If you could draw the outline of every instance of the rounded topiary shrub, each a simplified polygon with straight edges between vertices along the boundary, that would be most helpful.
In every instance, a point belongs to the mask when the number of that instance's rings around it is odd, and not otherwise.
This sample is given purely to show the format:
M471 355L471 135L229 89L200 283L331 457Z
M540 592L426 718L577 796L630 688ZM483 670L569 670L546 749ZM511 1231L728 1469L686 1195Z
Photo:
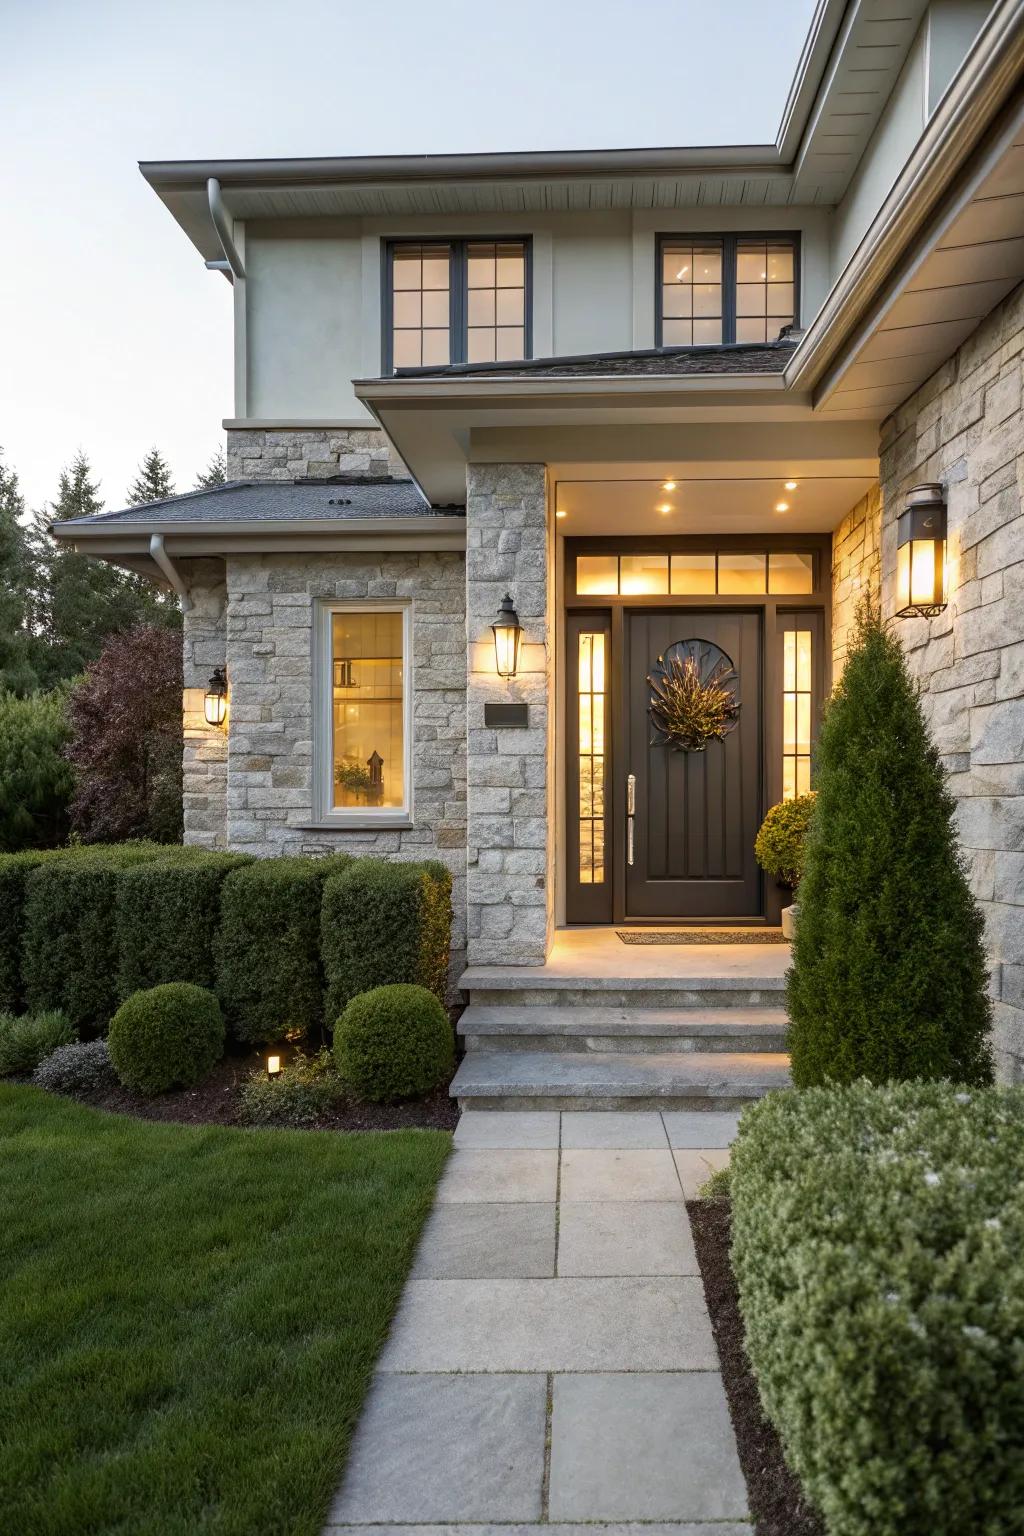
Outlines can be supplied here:
M108 1042L110 1058L121 1083L144 1094L158 1094L174 1087L188 1087L198 1082L224 1054L225 1029L220 1007L214 993L192 984L178 981L135 992L121 1006L111 1021Z
M816 795L812 792L774 805L767 813L755 840L755 855L760 866L770 878L782 885L795 890L803 874L805 846Z
M410 984L391 984L361 993L349 1002L334 1031L334 1053L339 1071L347 1087L365 1099L382 1101L422 1096L443 1082L454 1066L454 1047L452 1027L445 1009L434 995L424 987Z

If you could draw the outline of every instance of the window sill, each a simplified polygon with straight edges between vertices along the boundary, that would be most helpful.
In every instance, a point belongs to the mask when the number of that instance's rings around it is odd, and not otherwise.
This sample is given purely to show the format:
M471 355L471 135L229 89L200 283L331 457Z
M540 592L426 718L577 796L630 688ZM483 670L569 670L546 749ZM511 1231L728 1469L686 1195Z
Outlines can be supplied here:
M351 830L359 830L376 829L381 830L410 829L414 828L414 822L406 813L393 816L356 816L344 818L327 818L293 825L293 830L343 832Z

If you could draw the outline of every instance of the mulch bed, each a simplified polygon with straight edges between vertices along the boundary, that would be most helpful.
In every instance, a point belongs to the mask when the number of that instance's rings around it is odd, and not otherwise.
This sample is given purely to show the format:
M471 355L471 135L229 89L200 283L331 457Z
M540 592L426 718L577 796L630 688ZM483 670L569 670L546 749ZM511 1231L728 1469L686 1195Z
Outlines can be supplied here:
M253 1069L263 1065L263 1057L257 1054L224 1057L197 1087L148 1098L119 1086L80 1099L92 1107L151 1120L196 1124L238 1125L238 1103L240 1088ZM385 1130L414 1128L453 1129L458 1121L458 1110L445 1084L423 1100L391 1105L343 1101L307 1129L346 1131Z
M825 1536L825 1525L806 1501L797 1481L785 1464L778 1436L763 1414L754 1378L747 1358L736 1284L730 1261L730 1209L727 1200L687 1202L704 1289L720 1360L725 1388L757 1536Z

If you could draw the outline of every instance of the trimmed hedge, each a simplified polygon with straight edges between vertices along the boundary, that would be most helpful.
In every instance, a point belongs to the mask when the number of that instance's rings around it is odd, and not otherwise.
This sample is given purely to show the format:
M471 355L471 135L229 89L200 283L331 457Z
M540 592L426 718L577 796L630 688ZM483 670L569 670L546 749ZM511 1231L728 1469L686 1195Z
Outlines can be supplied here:
M41 862L29 871L24 886L22 965L25 1007L32 1013L61 1010L77 1031L104 1032L117 1001L116 895L120 875L134 866L167 854L166 848L144 843L117 845L93 845L63 852Z
M326 881L323 896L321 934L323 966L327 984L326 1018L336 1020L353 997L382 985L405 983L425 987L443 1004L446 998L452 916L450 871L440 862L394 863L376 859L360 859Z
M336 1024L333 1048L341 1080L359 1096L372 1101L388 1101L423 1096L450 1076L454 1063L453 1030L446 1011L433 993L417 985L400 984L380 986L353 998Z
M948 1083L896 1083L877 1087L861 1083L773 1095L743 1116L732 1159L733 1257L749 1353L767 1414L780 1432L787 1460L834 1536L956 1536L1018 1532L1024 1507L1024 1370L1024 1207L1019 1174L1024 1164L1024 1094L1018 1089L959 1090Z
M232 1035L245 1042L269 1042L318 1033L324 1023L324 981L320 953L321 909L324 882L351 864L350 856L341 854L323 858L287 857L257 860L228 874L221 891L220 924L215 946L218 996Z
M123 871L118 879L116 898L116 933L118 964L118 1000L123 1000L138 990L183 980L210 989L216 982L214 943L220 919L221 888L226 876L251 860L245 855L181 847L160 858Z
M52 851L33 850L14 853L0 854L0 1011L17 1013L23 1008L24 988L22 978L22 945L26 883L30 872L55 855Z
M197 1083L224 1054L225 1029L220 1008L214 993L189 983L175 982L136 992L122 1004L111 1020L108 1041L109 1057L122 1084L149 1096L177 1087L188 1087Z

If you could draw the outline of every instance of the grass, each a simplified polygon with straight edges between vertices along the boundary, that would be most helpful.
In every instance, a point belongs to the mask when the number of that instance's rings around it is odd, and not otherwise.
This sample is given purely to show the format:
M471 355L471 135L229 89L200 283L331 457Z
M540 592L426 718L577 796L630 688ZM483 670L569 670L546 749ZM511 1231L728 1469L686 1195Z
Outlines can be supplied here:
M413 1131L353 1135L161 1125L100 1113L29 1088L0 1085L0 1503L3 1529L41 1536L272 1536L319 1532L344 1463L349 1439L451 1142L445 1132Z

